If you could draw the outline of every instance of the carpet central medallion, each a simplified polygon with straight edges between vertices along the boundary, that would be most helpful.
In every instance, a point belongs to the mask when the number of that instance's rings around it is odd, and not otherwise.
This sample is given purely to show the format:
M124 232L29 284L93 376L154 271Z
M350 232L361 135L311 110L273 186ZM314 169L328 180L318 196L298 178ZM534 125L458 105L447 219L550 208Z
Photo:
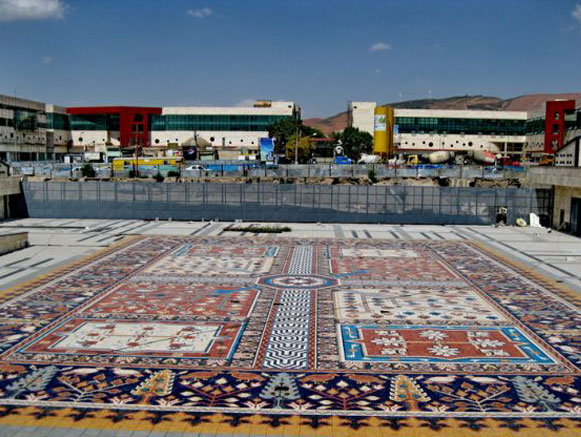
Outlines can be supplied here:
M294 275L281 275L265 276L258 279L257 284L263 285L278 289L321 289L339 285L339 280L335 278L316 275L302 275L296 274Z

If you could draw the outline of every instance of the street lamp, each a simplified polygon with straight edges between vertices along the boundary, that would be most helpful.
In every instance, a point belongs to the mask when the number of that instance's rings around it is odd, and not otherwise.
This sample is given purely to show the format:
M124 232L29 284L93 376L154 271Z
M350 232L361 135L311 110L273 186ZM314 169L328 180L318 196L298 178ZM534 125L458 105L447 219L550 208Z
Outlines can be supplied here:
M298 165L298 141L299 129L297 125L296 129L295 140L295 165Z

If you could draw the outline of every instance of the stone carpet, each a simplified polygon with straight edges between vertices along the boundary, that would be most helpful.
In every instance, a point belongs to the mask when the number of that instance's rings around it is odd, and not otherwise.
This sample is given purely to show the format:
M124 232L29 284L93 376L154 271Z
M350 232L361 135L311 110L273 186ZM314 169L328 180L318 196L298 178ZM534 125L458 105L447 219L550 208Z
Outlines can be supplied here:
M25 283L4 290L0 296L0 435L83 435L358 435L495 434L544 435L554 431L568 436L579 431L581 412L581 325L579 294L535 268L459 233L455 239L358 239L196 235L130 235Z

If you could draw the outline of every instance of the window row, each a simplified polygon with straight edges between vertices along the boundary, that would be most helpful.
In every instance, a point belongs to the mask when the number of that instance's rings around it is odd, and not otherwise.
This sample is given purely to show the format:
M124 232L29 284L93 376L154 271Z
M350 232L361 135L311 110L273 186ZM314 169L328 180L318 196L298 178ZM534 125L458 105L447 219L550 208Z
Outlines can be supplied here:
M119 131L119 114L91 114L89 115L70 115L70 129L80 131L86 130L87 131L95 130Z
M441 134L445 133L449 134L496 135L524 135L525 129L525 120L475 119L449 118L417 117L396 117L395 122L398 126L399 133L436 133Z
M270 126L277 121L282 119L291 118L290 116L271 116L249 115L155 115L151 117L151 131L192 131L196 130L203 131L267 131Z
M53 113L47 113L47 125L49 129L66 130L71 130L70 118L69 114Z

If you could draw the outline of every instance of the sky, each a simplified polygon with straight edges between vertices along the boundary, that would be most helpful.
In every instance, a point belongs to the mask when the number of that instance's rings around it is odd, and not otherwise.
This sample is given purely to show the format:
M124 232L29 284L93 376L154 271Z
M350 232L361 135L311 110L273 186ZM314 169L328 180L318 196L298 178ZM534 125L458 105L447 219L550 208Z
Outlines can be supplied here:
M387 102L433 97L437 98L478 93L506 98L536 92L581 92L581 0L190 0L0 0L0 93L69 106L120 105L175 106L219 106L246 105L253 99L292 100L303 108L303 117L328 116L347 109L348 100Z

